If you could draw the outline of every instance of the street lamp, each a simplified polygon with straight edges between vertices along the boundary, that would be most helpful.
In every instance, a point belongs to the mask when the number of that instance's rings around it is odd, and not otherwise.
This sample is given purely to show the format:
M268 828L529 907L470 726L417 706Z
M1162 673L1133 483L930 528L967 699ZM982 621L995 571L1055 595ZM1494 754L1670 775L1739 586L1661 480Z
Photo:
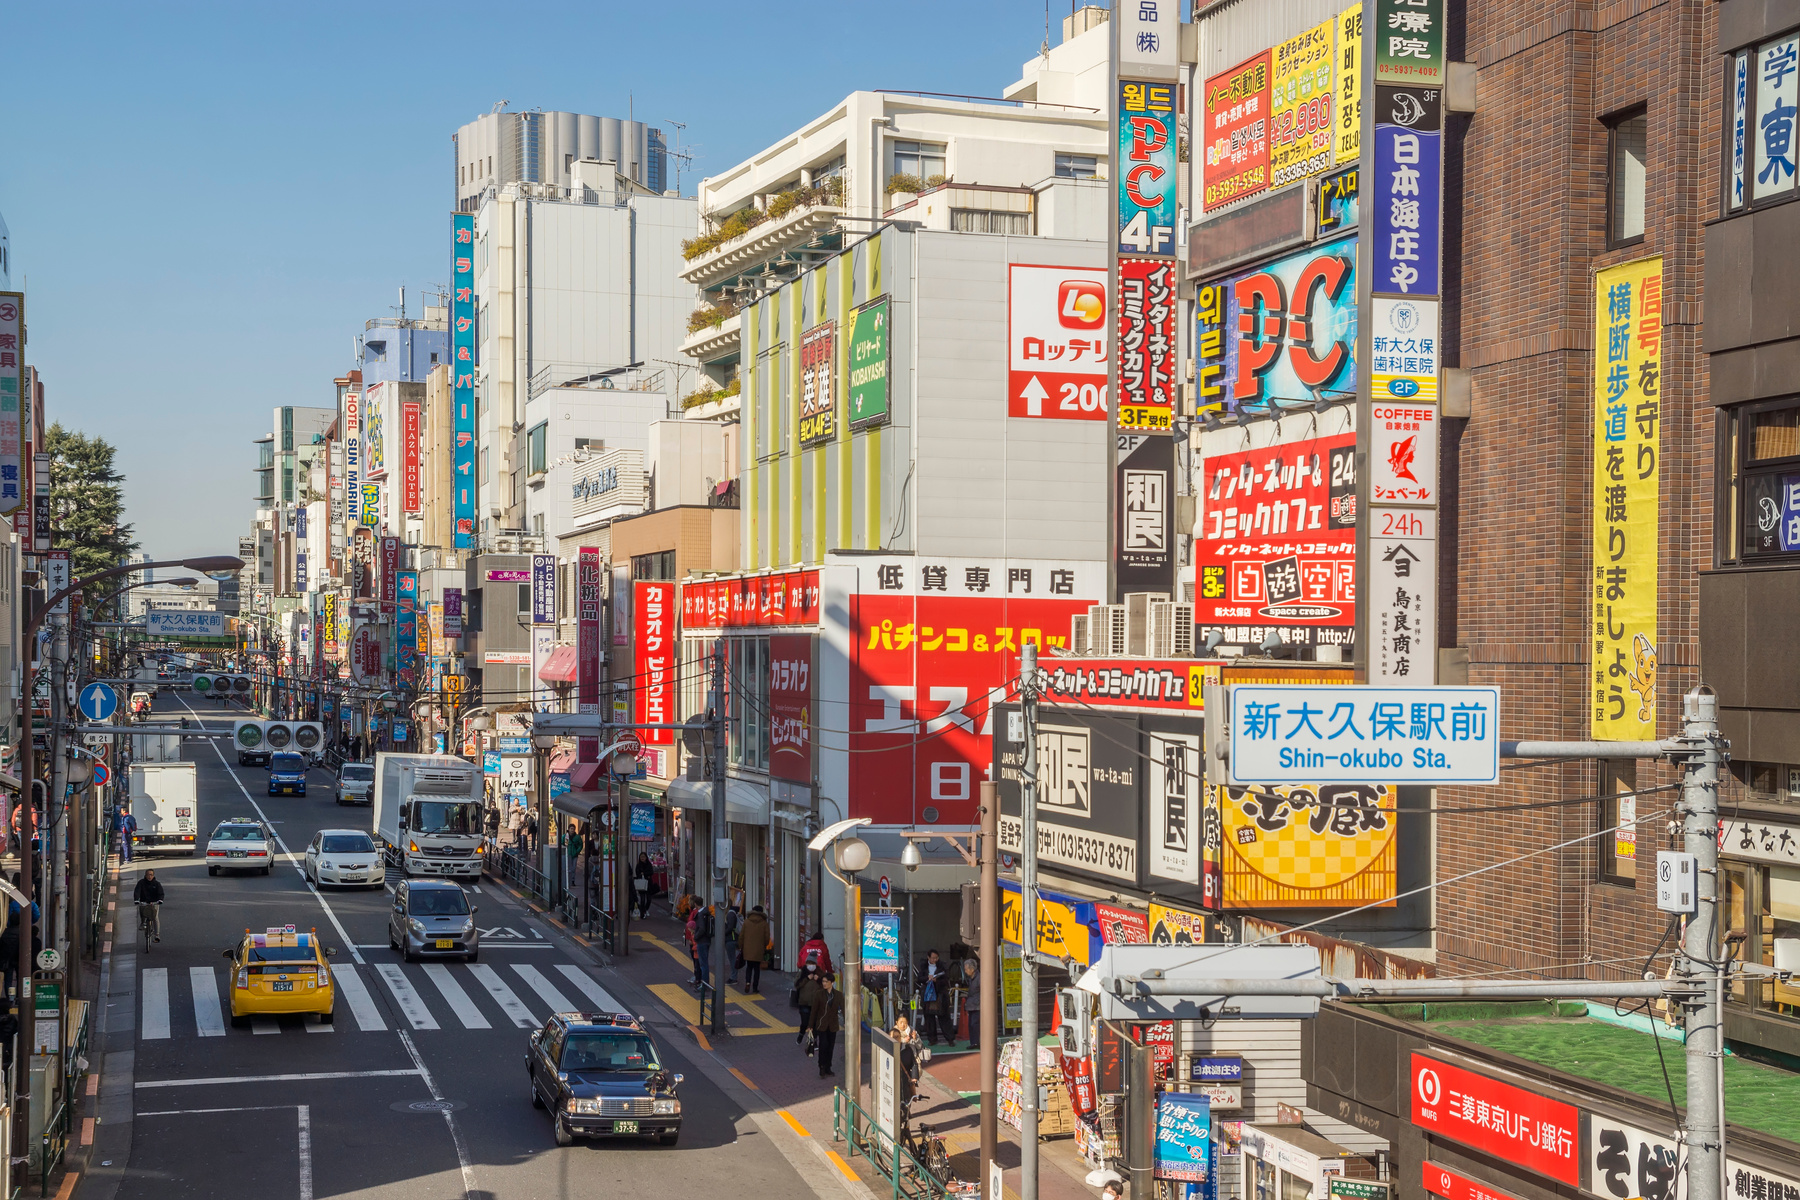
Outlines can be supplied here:
M871 858L869 845L859 837L842 838L853 829L872 824L872 818L863 817L838 821L820 831L809 843L809 851L822 853L836 842L835 855L838 867L848 873L847 877L832 870L828 860L822 859L825 870L841 883L845 890L845 936L843 960L843 991L845 998L845 1075L852 1101L861 1105L861 1067L861 942L860 885L855 882L856 874L868 866Z

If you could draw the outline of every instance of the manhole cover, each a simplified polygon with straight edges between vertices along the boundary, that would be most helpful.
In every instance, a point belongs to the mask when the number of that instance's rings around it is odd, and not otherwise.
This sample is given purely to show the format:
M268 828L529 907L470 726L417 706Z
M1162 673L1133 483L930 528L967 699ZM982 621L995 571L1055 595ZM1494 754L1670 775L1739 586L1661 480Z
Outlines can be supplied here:
M465 1107L464 1103L446 1100L429 1100L423 1101L394 1103L389 1107L395 1111L417 1113L445 1113L458 1111Z

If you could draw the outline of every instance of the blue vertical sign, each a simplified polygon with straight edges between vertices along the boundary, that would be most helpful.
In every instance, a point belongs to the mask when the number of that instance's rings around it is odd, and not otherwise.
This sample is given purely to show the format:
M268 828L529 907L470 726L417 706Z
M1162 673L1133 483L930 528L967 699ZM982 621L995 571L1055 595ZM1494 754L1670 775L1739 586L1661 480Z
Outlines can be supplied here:
M453 214L452 328L451 361L453 389L453 422L452 429L454 546L458 549L474 548L476 436L474 374L476 359L476 310L473 295L473 264L474 214Z
M1119 83L1118 160L1123 164L1118 181L1118 252L1167 256L1176 252L1178 138L1176 128L1176 84L1122 79Z
M1370 283L1374 292L1432 297L1439 293L1439 243L1441 219L1441 132L1380 123L1375 130L1375 175L1371 189L1374 212L1374 272Z
M1211 1143L1210 1098L1202 1094L1165 1092L1156 1097L1154 1178L1201 1183L1207 1181L1211 1173Z
M411 683L415 677L417 658L417 621L418 571L404 570L396 574L396 666L401 682Z

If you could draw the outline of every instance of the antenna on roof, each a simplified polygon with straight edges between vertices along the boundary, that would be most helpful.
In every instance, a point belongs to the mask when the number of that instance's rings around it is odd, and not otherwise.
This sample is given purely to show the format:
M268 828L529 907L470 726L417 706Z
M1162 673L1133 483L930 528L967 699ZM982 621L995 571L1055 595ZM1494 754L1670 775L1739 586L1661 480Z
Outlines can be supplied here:
M497 114L503 111L511 102L506 99L500 99L495 102L490 110L490 114Z

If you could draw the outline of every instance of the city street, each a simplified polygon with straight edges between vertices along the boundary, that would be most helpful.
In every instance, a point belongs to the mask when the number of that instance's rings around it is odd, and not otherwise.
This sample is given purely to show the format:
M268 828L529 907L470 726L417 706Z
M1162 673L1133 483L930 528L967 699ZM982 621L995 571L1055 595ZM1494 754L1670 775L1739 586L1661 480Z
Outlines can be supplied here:
M266 820L283 842L273 873L206 876L203 858L148 856L120 871L109 997L109 1050L133 1049L131 1146L117 1194L126 1200L162 1198L173 1185L190 1195L327 1196L535 1196L634 1193L681 1181L717 1180L752 1194L792 1194L810 1185L738 1102L707 1074L724 1068L706 1062L682 1027L517 903L486 885L471 893L484 939L479 963L403 964L386 942L388 888L318 893L301 877L298 854L318 829L368 827L369 809L335 804L327 772L313 771L306 798L263 796L263 770L237 766L227 743L189 739L184 754L198 764L201 841L221 819L248 815ZM683 1072L684 1129L677 1147L620 1141L555 1148L548 1118L529 1103L522 1060L529 1032L554 1010L627 1008L644 1014L674 1069ZM231 1027L224 951L244 932L292 923L335 947L336 1023L290 1016ZM147 867L167 885L163 941L142 952L129 891ZM157 717L193 714L216 722L225 714L206 703L163 697Z

